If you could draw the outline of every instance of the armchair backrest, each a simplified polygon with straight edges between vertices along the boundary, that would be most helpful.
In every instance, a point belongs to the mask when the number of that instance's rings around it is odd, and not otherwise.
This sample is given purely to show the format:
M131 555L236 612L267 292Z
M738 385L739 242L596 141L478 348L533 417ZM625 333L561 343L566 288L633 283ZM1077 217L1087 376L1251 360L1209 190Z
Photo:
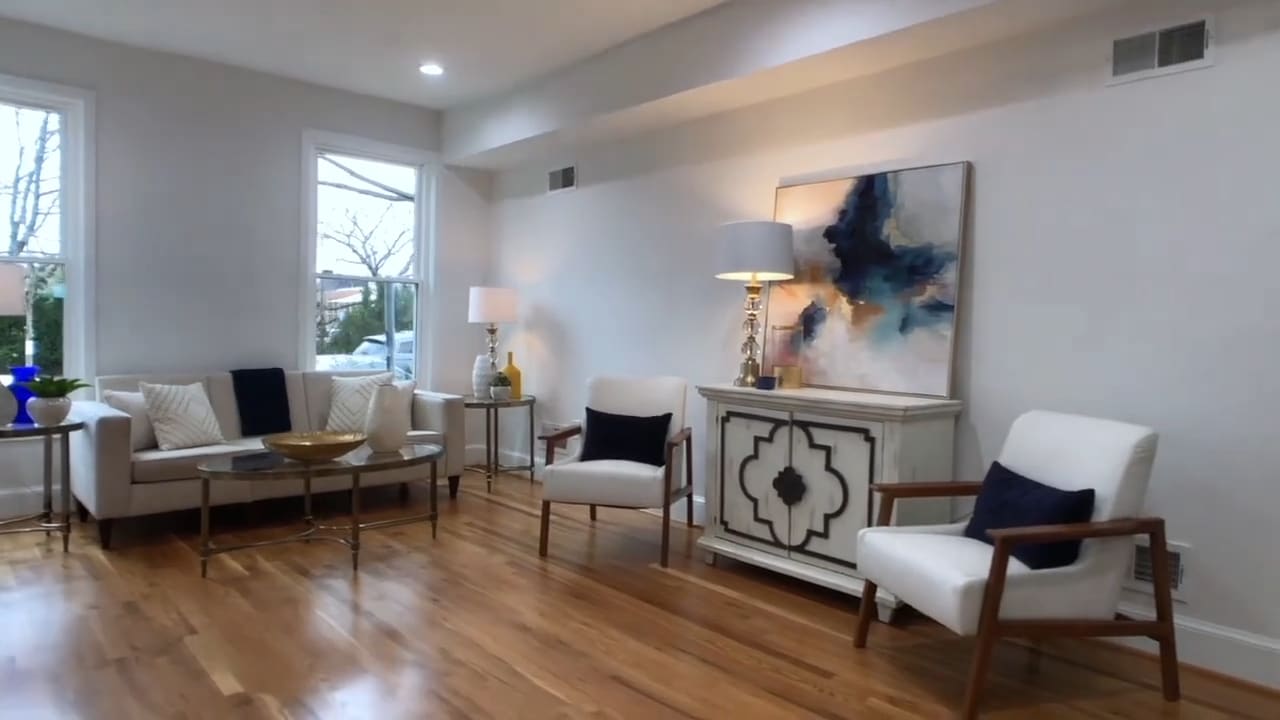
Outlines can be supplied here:
M1093 520L1100 521L1137 516L1141 512L1157 447L1158 435L1153 429L1117 421L1039 410L1026 413L1017 418L1010 429L998 461L1013 471L1044 484L1065 490L1095 489ZM1084 541L1077 564L1061 570L1081 573L1108 606L1118 603L1124 576L1128 569L1133 540L1123 537Z
M589 379L587 389L587 406L593 409L610 413L637 416L655 416L670 412L672 416L667 434L668 438L679 432L685 425L686 381L682 378L669 376L651 377L633 377L603 376Z

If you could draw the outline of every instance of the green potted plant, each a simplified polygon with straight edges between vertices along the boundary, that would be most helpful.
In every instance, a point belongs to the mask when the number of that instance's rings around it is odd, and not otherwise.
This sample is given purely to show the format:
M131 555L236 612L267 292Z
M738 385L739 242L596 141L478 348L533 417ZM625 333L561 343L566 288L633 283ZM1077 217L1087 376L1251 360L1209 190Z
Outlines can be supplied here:
M73 405L68 395L77 390L91 386L76 378L62 378L46 375L21 384L33 395L27 401L26 408L33 421L38 425L49 426L59 425L65 420Z
M512 394L512 384L510 379L504 372L497 372L491 381L490 386L490 395L493 400L503 401L511 398Z

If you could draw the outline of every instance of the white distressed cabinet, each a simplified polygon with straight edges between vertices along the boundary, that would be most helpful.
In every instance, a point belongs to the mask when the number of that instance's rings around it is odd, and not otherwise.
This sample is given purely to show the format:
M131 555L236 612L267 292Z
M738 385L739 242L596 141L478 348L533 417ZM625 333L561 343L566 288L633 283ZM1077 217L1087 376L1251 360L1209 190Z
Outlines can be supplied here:
M857 531L872 524L875 500L869 488L872 483L943 482L951 479L956 418L962 406L958 401L809 388L767 391L724 385L698 387L708 404L706 437L713 443L706 475L707 525L699 544L710 556L722 555L854 595L861 595L862 579L856 569ZM895 505L895 524L936 524L952 519L949 499L918 499L901 501ZM876 598L883 618L901 603L882 589Z

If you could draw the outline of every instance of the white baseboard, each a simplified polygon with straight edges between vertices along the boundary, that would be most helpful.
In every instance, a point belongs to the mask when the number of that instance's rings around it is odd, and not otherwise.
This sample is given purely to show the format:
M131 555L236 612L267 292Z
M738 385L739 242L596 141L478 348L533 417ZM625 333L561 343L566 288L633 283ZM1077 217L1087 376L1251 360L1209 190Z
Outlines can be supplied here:
M1175 621L1179 661L1235 677L1264 686L1280 689L1280 639L1270 637L1190 617L1179 616L1175 606ZM1151 609L1135 603L1122 602L1119 612L1140 619L1153 619L1155 615ZM1154 641L1143 638L1117 638L1115 642L1153 653L1158 652L1158 646Z
M14 517L38 512L42 509L43 495L42 488L29 486L13 486L0 488L0 518ZM56 512L60 512L60 489L55 482L52 495L53 499L53 506Z

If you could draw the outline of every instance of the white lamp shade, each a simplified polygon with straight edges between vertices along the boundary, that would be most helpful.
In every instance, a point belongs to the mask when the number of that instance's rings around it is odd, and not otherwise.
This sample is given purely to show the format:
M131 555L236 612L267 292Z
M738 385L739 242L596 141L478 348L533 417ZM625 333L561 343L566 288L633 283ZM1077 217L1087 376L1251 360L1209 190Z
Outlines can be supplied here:
M718 230L718 255L715 277L722 279L755 282L786 280L794 277L793 227L788 224L770 221L742 221L723 224Z
M0 317L26 317L26 271L23 266L9 263L0 263Z
M515 290L510 288L488 287L474 286L470 288L469 300L468 323L508 323L515 322L517 318L517 295Z

